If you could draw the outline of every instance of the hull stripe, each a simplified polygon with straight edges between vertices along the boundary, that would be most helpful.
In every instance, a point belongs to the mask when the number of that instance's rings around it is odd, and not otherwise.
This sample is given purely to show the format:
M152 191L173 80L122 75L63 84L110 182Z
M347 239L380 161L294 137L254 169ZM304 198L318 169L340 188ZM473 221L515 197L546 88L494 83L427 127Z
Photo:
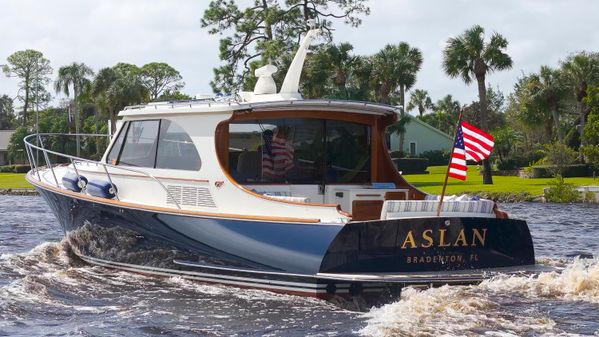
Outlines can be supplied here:
M300 287L314 289L318 288L325 290L327 284L306 283L282 281L267 279L261 279L245 277L234 276L215 274L204 273L189 271L182 271L170 269L145 266L109 261L86 256L79 256L84 260L90 263L119 267L119 268L137 271L145 271L154 272L167 275L174 275L194 277L194 278L198 277L210 281L210 280L222 283L229 282L233 283L238 281L241 285L249 281L249 284L256 284L273 286L296 287ZM314 282L317 280L313 277Z

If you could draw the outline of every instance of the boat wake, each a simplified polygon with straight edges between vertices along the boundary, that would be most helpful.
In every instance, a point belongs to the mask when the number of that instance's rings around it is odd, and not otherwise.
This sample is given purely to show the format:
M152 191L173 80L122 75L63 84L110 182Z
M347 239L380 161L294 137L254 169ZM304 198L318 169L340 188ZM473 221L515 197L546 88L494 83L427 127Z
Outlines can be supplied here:
M564 331L553 315L551 304L557 301L572 301L579 306L580 302L599 304L599 259L580 259L576 258L565 265L561 271L547 272L528 277L514 276L499 276L485 281L478 285L466 286L446 286L422 290L414 288L403 289L401 300L372 310L364 315L368 324L360 332L363 336L436 335L476 335L507 336L528 334L565 335ZM563 266L563 261L544 259L542 264Z
M157 278L88 265L72 253L67 241L46 242L25 253L0 255L0 320L13 324L16 332L20 320L35 317L51 317L57 322L67 322L73 314L86 317L92 322L100 321L106 326L109 322L149 315L171 322L199 315L210 318L206 325L210 331L217 332L224 322L235 322L241 313L249 320L259 322L265 314L287 320L288 327L307 322L316 327L323 316L352 318L363 324L353 331L364 336L431 335L474 335L505 336L529 334L544 335L567 335L567 329L561 321L558 309L553 304L568 302L578 309L587 305L595 308L599 301L599 259L575 259L567 261L547 258L539 260L542 264L560 267L559 271L542 273L532 277L498 276L474 286L447 286L427 289L405 288L399 301L371 310L364 314L347 312L323 301L256 290L239 289L220 285L208 285L178 277ZM180 321L177 326L193 329ZM257 324L273 325L265 321Z

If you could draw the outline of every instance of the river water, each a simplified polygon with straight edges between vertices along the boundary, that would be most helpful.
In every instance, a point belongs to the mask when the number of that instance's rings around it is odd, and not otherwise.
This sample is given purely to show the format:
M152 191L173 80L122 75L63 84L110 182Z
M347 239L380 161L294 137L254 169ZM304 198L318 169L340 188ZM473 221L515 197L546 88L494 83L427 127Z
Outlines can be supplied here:
M562 205L527 203L502 205L513 217L527 220L531 229L539 263L564 268L559 272L544 273L536 277L498 277L474 286L450 286L424 290L405 288L399 301L363 313L344 310L325 301L222 286L208 285L176 278L154 278L87 265L72 255L62 240L60 227L41 198L0 196L0 336L328 336L434 336L438 335L493 336L562 336L599 335L599 258L599 224L599 205Z

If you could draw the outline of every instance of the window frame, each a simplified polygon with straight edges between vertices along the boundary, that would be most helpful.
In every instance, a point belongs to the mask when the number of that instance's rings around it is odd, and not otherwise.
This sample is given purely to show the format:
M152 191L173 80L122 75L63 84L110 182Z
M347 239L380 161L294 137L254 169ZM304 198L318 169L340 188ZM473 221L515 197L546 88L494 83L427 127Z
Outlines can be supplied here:
M188 171L197 172L201 170L202 164L202 158L192 138L186 130L178 123L174 120L166 118L161 118L159 124L157 136L156 153L154 159L154 164L153 168L156 169L167 170ZM200 163L199 167L191 169L164 168L158 168L157 166L158 160L158 156L162 131L163 121L167 121L175 125L181 129L190 140L193 147L197 155L197 157ZM164 132L168 131L168 126L167 128Z
M106 158L106 163L115 166L121 165L121 156L124 150L126 142L129 136L129 132L131 128L131 124L135 122L147 122L158 121L158 128L156 134L156 146L154 155L153 166L132 166L134 167L155 169L189 171L196 172L200 170L202 165L200 163L200 167L192 169L190 169L157 168L158 156L160 143L160 139L162 132L163 121L167 119L170 123L174 123L184 131L191 141L194 148L201 163L201 157L196 146L188 132L178 123L176 121L166 118L154 118L150 119L130 120L124 122L117 135L114 142L107 153ZM108 157L116 145L116 141L122 133L124 133L124 137L120 147L114 164L108 162ZM130 166L132 165L122 165L123 166Z
M114 142L111 145L110 149L108 151L107 150L105 163L108 164L117 166L118 164L123 147L127 134L129 127L129 121L125 121L122 126L117 133L114 138ZM121 135L122 133L123 135L123 142L121 143L115 158L114 163L110 162L108 162L109 158L108 158L113 150L117 144L118 139Z
M338 119L322 117L302 116L266 116L264 117L233 120L229 120L226 124L226 143L229 144L231 135L231 125L252 123L253 124L259 124L274 120L316 120L321 124L322 130L323 155L325 158L320 168L322 175L318 182L305 183L297 182L292 182L242 181L234 178L236 182L245 185L277 185L281 184L292 185L361 185L373 182L373 157L375 152L373 148L374 140L374 125L367 121ZM358 125L366 129L366 133L368 156L368 165L366 166L368 171L368 177L367 182L333 182L327 179L327 166L325 163L329 147L328 126L330 122L338 122ZM233 177L230 163L227 159L227 165L223 167L229 176ZM230 145L227 145L224 155L228 158L230 150Z
M411 157L416 157L417 155L417 142L415 141L410 141L409 144L409 150L408 148ZM412 145L414 146L414 150L412 154Z
M120 148L117 160L114 165L116 166L120 165L121 159L122 154L125 147L126 142L129 136L129 132L131 128L131 124L135 122L143 122L158 121L158 127L156 135L156 149L154 154L153 167L144 166L140 166L124 165L122 166L127 166L143 168L149 168L154 169L156 165L156 159L159 140L161 124L162 119L144 119L142 120L133 120L127 121L127 133L126 133Z

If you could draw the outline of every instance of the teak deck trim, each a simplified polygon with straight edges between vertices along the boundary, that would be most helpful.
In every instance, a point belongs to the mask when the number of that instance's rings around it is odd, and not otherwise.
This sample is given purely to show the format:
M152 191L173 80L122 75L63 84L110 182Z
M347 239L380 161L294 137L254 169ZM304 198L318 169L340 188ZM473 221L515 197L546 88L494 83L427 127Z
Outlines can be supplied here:
M247 220L266 221L274 222L275 221L295 223L308 223L312 224L321 223L321 219L307 218L281 217L243 215L239 214L217 213L202 212L187 210L183 210L168 208L144 205L97 197L58 188L46 183L30 177L30 174L26 174L26 179L31 185L63 195L72 197L76 199L85 200L108 205L124 207L125 208L152 211L163 213L187 215L191 216L219 218Z

